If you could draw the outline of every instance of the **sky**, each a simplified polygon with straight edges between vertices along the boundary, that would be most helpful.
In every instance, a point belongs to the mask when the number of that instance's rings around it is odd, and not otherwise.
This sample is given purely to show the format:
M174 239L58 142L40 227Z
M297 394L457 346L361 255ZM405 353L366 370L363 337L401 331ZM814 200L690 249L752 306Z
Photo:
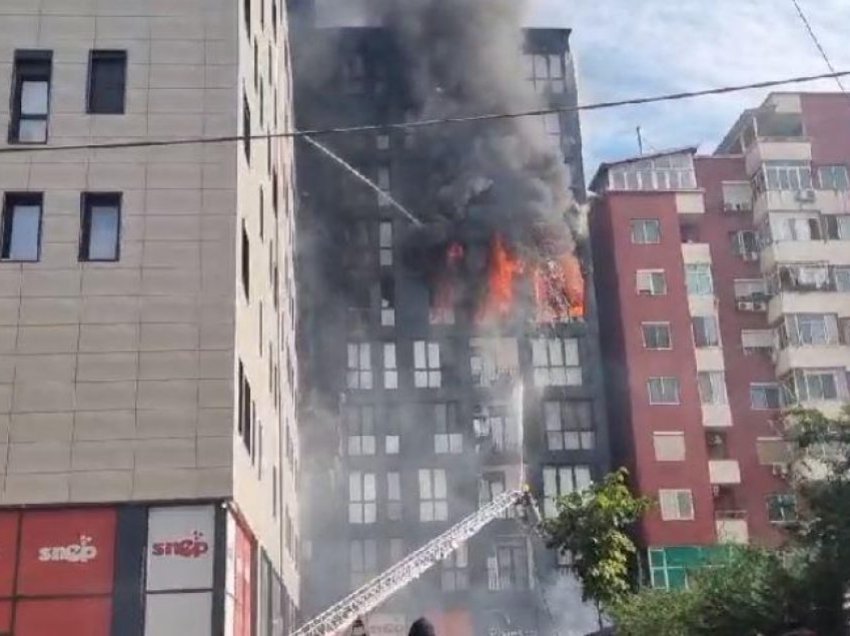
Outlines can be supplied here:
M529 24L567 26L573 29L571 44L577 65L580 104L692 90L829 72L827 66L797 14L792 0L534 0L535 5L527 17ZM711 152L743 110L760 104L769 90L749 90L735 93L667 103L628 107L582 114L585 171L589 181L600 162L638 154L636 125L642 128L645 151L698 144L702 152ZM836 70L850 70L850 0L798 0ZM839 91L834 80L795 85L783 90ZM850 92L850 76L843 79L844 87Z

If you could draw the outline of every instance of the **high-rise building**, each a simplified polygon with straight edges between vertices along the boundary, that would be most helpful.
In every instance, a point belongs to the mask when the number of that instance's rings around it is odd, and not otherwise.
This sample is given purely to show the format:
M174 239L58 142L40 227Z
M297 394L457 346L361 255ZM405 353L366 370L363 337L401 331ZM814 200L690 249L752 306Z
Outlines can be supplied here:
M789 459L779 419L784 408L798 405L833 412L847 402L850 365L850 197L847 190L850 161L850 104L846 95L822 93L773 93L757 108L745 111L712 156L698 155L692 147L603 164L590 186L598 195L591 216L604 349L616 456L631 467L637 489L660 502L642 525L641 534L649 580L657 587L685 585L688 569L704 562L720 542L775 544L781 539L781 526L795 519L795 502L785 479Z
M240 142L146 146L147 142L276 132L292 126L287 11L284 0L5 0L0 3L0 188L3 197L0 255L0 506L0 632L14 634L197 636L289 633L299 602L298 436L295 415L293 161L289 140L256 138ZM94 149L85 146L114 143L132 146Z
M403 13L369 20L347 3L306 3L290 15L304 20L294 32L296 122L300 130L378 124L378 129L314 137L379 186L374 191L346 168L306 142L297 144L300 329L303 450L306 462L302 502L305 518L304 604L307 616L317 613L504 490L520 486L522 465L546 514L553 514L555 496L582 488L608 470L608 446L588 245L567 234L580 215L561 202L584 199L579 123L575 112L501 121L421 127L391 126L398 122L576 104L576 90L568 29L531 29L493 17L506 3L463 3L397 3ZM554 623L586 633L597 626L596 613L582 605L578 585L559 571L558 558L508 514L368 617L375 633L401 633L421 613L436 619L439 634L548 634ZM557 241L580 244L575 255Z

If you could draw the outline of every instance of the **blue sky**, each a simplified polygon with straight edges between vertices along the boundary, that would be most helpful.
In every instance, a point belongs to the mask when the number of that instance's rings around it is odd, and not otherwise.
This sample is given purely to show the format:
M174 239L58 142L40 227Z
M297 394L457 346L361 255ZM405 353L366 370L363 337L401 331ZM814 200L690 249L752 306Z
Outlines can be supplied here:
M691 90L829 72L790 0L534 0L535 7L527 18L531 25L565 25L573 28L572 47L578 65L580 103ZM641 125L646 148L657 149L693 144L710 153L743 109L759 104L768 90L750 90L723 96L697 98L670 103L628 107L582 115L585 169L589 180L601 161L637 154L635 127ZM850 70L850 0L798 0L837 70ZM839 90L833 80L799 85L798 90ZM842 81L850 93L850 75Z

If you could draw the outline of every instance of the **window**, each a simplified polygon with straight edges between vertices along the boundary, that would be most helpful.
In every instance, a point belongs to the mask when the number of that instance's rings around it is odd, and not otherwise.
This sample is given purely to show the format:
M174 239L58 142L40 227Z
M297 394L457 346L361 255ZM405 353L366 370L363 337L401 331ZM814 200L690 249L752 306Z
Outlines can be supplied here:
M10 143L46 143L48 135L49 100L52 62L52 51L16 51L15 56L12 95L12 111L8 138Z
M691 489L660 489L659 495L661 518L666 521L689 520L694 520L694 507Z
M393 327L395 324L395 288L394 279L389 276L382 276L380 283L381 305L381 326Z
M84 193L82 199L81 237L80 241L79 260L84 261L115 261L119 259L119 241L121 221L121 194L102 194Z
M692 326L692 330L696 348L715 347L720 346L719 330L716 316L695 316L691 318Z
M389 196L391 191L391 187L390 170L388 166L379 166L377 170L376 182L378 187L381 191L377 196L377 203L379 207L385 207L390 205L391 203Z
M623 163L613 167L608 171L609 188L617 190L671 190L692 189L696 187L696 183L692 157L687 154L661 156L651 159L644 159Z
M771 523L787 523L797 521L797 512L796 497L792 494L772 494L767 497L768 518Z
M796 370L791 377L792 387L792 395L796 396L796 400L801 402L810 401L826 401L846 399L847 395L846 375L844 369L810 370Z
M648 349L672 349L671 338L670 324L666 322L647 322L641 324L644 347Z
M736 300L765 300L768 296L766 282L762 279L734 279L734 292Z
M363 540L352 540L350 543L350 584L352 589L358 588L376 576L378 572L377 565L377 544L375 539L365 539Z
M636 274L636 287L638 294L645 295L665 295L667 292L667 288L665 272L662 270L638 270Z
M433 404L435 425L434 442L434 449L436 454L457 454L462 452L463 448L463 436L458 425L457 410L457 405L454 403L437 403Z
M778 384L774 383L750 383L750 394L751 408L754 410L764 410L777 409L781 407L780 388Z
M850 241L850 215L843 214L841 215L824 215L822 218L824 226L824 233L826 238L833 240Z
M439 388L441 385L442 375L440 363L440 348L438 343L427 341L414 341L414 386L417 388Z
M265 220L265 203L264 190L261 186L259 189L258 204L259 237L261 244L264 240Z
M482 475L479 481L478 506L481 508L490 503L497 497L505 492L505 476L503 472L487 472ZM507 509L499 516L502 518L508 518L512 513L512 509Z
M349 524L370 524L376 522L376 492L375 475L371 473L364 473L360 471L351 471L349 475Z
M0 246L0 259L11 261L38 261L40 257L40 242L43 199L42 194L17 194L7 193L5 197L2 219L2 238Z
M800 212L792 214L782 213L773 213L769 215L770 238L775 242L796 241L810 241L822 239L822 227L820 215L816 212Z
M656 405L669 404L679 404L679 383L677 378L673 377L652 377L647 382L650 404Z
M771 353L773 349L773 344L774 340L773 331L769 329L761 329L757 330L741 330L741 340L743 351L745 355L750 355L754 353Z
M850 266L835 266L832 270L833 277L836 291L845 292L850 291Z
M506 382L510 382L519 371L519 362L517 342L515 338L486 337L482 338L471 338L469 342L470 348L470 368L473 382L476 386L491 387Z
M382 221L379 225L379 262L381 266L390 267L393 263L393 227L391 221Z
M558 150L561 148L562 138L561 118L559 113L547 113L539 116L542 124L543 131L547 138L550 142L553 149ZM569 170L569 164L564 166ZM567 182L570 183L569 179Z
M385 453L388 455L398 454L400 449L399 421L398 406L387 406L384 419L386 425L387 433L385 436Z
M396 472L389 472L387 475L387 507L386 509L387 519L391 521L399 521L402 517L402 507L401 486L400 473Z
M811 167L807 162L801 161L774 162L765 162L763 167L754 177L756 191L771 190L795 190L812 189L812 178Z
M426 522L431 521L445 521L448 517L446 474L444 469L420 469L418 473L419 489L419 511L420 521Z
M243 14L245 26L247 31L250 37L252 28L251 21L251 14L252 4L253 0L243 0Z
M393 343L383 343L383 350L384 374L384 389L394 389L398 388L398 373L396 355L396 345Z
M527 547L524 539L517 539L513 540L500 540L494 547L492 552L487 558L488 589L492 591L503 591L527 589L529 584Z
M127 51L116 51L94 50L90 52L89 70L88 102L87 107L88 113L97 114L123 114L125 110L125 93L127 62Z
M595 433L593 429L592 406L590 402L582 401L547 401L543 404L547 444L547 448L551 451L572 450L589 450L595 448Z
M343 408L343 416L348 438L348 454L352 456L369 455L374 455L376 451L376 441L374 429L375 423L375 416L374 407L370 405L348 405Z
M709 405L720 405L728 403L725 378L725 373L721 371L700 371L697 375L699 393L702 404Z
M517 448L518 440L517 436L518 428L514 419L510 417L507 407L496 405L476 405L473 414L473 428L476 444L476 452L480 454L500 453Z
M348 343L347 348L347 388L352 389L373 389L373 375L371 365L371 349L369 343Z
M565 90L565 71L562 56L558 54L525 54L526 68L526 78L538 92L550 91L555 94L562 94Z
M710 265L705 263L699 263L697 264L686 264L686 284L689 295L713 295L713 284Z
M777 267L777 271L772 277L772 285L775 290L788 291L808 291L825 290L829 288L829 267L827 263L801 263L799 264L782 264Z
M247 96L243 89L243 124L242 129L243 141L243 147L246 160L250 165L251 159L251 142L252 126L250 105Z
M582 384L582 371L579 359L578 340L574 338L536 338L531 340L532 348L532 359L534 370L534 384L539 387L552 386L578 386Z
M751 230L740 230L729 234L733 252L744 260L751 261L757 260L759 251L758 238L756 232Z
M391 538L389 542L389 560L393 565L402 559L405 553L404 543L404 539L398 538Z
M255 36L253 44L253 78L255 90L257 90L259 86L259 50L257 38ZM260 125L262 128L262 123L263 115L261 111L260 116Z
M655 432L653 435L653 444L656 461L662 462L679 461L684 461L686 454L684 432Z
M277 5L276 0L272 0L271 7L271 20L272 24L273 36L275 40L277 39L278 21L278 16Z
M850 188L850 179L848 179L848 170L846 165L831 165L829 166L822 166L818 168L818 181L821 189L825 190L846 191Z
M592 482L590 467L583 465L575 465L571 466L543 466L544 516L553 517L557 515L557 498L575 492L579 492L589 487Z
M252 455L253 427L253 421L255 416L250 383L245 372L243 363L239 359L238 368L238 405L239 409L237 427L238 432L247 451Z
M631 221L631 242L634 244L655 244L660 243L661 239L660 222L656 219L646 219L642 220L635 220Z
M390 136L387 134L377 134L375 138L375 146L377 150L381 151L390 150Z
M812 346L838 344L838 327L837 316L833 314L790 314L785 316L784 323L780 325L779 332L780 345L784 348L790 346Z
M467 545L464 543L459 545L456 549L443 560L441 564L441 587L444 592L448 592L467 589L469 587L468 560Z

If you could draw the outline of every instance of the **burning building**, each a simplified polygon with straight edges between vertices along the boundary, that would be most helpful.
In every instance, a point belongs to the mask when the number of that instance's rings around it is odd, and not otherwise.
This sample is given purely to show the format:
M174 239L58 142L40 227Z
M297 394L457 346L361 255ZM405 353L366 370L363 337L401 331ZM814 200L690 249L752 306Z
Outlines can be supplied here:
M387 128L322 136L318 140L378 186L378 193L308 144L301 144L296 159L300 205L297 217L301 410L305 461L305 614L314 614L493 497L527 479L550 515L555 496L583 487L607 470L608 450L592 277L581 209L584 196L578 118L574 112L424 126L412 122L574 105L577 99L567 29L525 29L513 2L403 0L374 4L367 13L326 3L292 2L294 50L296 126L302 130L371 123ZM539 634L595 627L581 622L578 588L557 584L563 563L525 535L513 519L498 520L428 575L392 599L373 620L396 624L423 614L470 626L475 634ZM572 600L543 593L554 588L571 590ZM565 618L558 608L570 605L578 609Z

